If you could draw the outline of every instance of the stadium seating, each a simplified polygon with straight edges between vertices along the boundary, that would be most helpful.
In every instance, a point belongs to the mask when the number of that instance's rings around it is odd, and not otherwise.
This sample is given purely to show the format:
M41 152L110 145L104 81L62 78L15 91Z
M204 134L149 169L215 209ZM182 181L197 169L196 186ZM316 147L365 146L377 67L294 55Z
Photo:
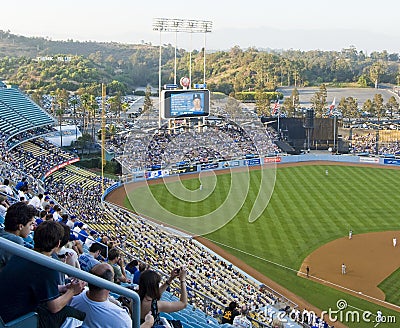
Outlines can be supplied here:
M54 123L54 119L45 112L31 100L24 95L19 89L15 88L4 88L0 90L0 101L12 111L14 115L23 120L23 122L19 122L18 127L21 123L25 123L25 121L32 126L39 126L46 125Z
M278 300L278 296L261 291L258 283L235 269L229 264L198 243L190 239L173 235L130 212L107 203L101 203L101 178L94 174L74 166L68 166L55 172L45 179L44 186L66 211L78 217L82 221L101 234L107 235L112 239L118 241L122 249L133 257L141 260L165 273L169 272L178 265L188 264L188 284L191 304L185 310L169 315L173 318L181 320L184 326L191 328L213 327L218 325L218 320L210 315L217 316L217 309L221 309L229 300L234 299L240 302L249 302L254 305L263 304L275 304ZM25 142L12 150L10 154L14 164L37 179L41 178L47 167L42 161L39 166L37 159L41 156L51 161L51 165L56 165L70 156L41 139ZM242 150L242 155L253 152L255 146L247 137L243 137ZM242 131L238 134L226 124L222 126L233 139L240 139ZM172 283L171 294L164 294L171 300L176 300L175 294L179 294L178 286ZM208 296L207 300L202 296L193 292L193 288ZM106 188L115 182L106 178L105 183ZM170 260L165 262L164 254L168 254ZM264 321L264 317L258 315L257 319ZM213 272L211 277L204 273ZM231 279L233 274L236 279ZM205 309L205 313L199 309Z

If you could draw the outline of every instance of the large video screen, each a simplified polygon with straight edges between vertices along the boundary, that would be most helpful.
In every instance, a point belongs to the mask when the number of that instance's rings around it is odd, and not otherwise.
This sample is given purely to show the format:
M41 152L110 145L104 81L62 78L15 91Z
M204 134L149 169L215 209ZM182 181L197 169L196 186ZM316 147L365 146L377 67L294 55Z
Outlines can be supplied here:
M166 119L172 118L187 117L200 117L209 115L209 90L203 89L201 90L166 90L162 91L161 108L162 117Z

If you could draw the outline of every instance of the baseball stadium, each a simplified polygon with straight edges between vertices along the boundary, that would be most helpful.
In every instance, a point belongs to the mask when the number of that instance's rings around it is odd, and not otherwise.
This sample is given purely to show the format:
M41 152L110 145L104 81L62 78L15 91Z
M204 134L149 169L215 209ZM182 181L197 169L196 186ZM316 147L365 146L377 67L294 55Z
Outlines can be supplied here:
M72 249L71 258L78 262L81 254L88 253L93 242L101 244L104 262L109 254L118 252L127 266L135 261L140 268L155 270L164 280L177 268L184 268L186 275L187 306L180 311L160 314L165 319L179 321L180 327L233 327L225 319L242 303L248 304L246 315L254 327L398 327L400 304L400 270L398 212L400 181L398 131L388 126L340 127L331 118L317 119L308 111L304 118L261 119L244 103L238 103L234 112L230 109L231 99L211 92L208 116L163 119L158 108L137 118L135 126L103 142L103 155L111 154L122 167L122 175L116 180L80 167L77 153L66 151L55 140L67 140L75 135L75 128L63 132L53 115L37 105L17 87L1 83L0 88L1 186L2 225L7 227L7 209L20 201L33 205L39 198L38 210L45 203L54 210L51 218L71 227L71 235L65 247ZM182 282L167 280L168 289L161 295L164 301L177 302L183 298ZM33 327L36 323L35 312L12 320L6 327ZM134 276L126 268L121 289L135 289ZM63 327L78 327L83 323L70 320ZM28 235L23 241L28 248L34 242ZM120 301L117 291L113 296Z

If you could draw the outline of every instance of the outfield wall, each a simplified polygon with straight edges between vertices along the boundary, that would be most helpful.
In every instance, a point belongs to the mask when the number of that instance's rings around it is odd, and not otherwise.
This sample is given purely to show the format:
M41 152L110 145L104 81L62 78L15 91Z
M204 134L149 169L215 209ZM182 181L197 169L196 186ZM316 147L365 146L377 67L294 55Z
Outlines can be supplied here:
M217 162L218 163L208 163L192 165L180 165L170 169L164 169L149 171L138 171L126 176L119 182L108 188L102 196L102 201L104 201L105 197L113 190L126 183L139 182L149 180L153 180L170 176L185 174L191 174L214 170L222 170L273 164L277 164L277 166L284 164L308 162L312 161L319 162L325 162L357 164L369 164L395 166L400 166L400 159L362 156L344 155L318 154L304 154L302 155L279 156L273 157L257 157L251 158Z
M247 159L241 159L223 162L192 165L182 166L178 168L168 170L164 170L136 172L130 176L113 185L106 190L102 197L103 202L108 194L114 190L128 183L150 180L154 180L168 176L184 174L191 174L209 170L222 170L265 165L271 164L275 164L279 167L280 164L300 163L311 162L311 161L328 163L326 162L338 163L363 164L400 166L400 159L392 158L386 158L345 155L317 154L306 154L302 155L281 156L271 157L263 157ZM274 294L279 296L292 304L296 309L297 305L281 294L266 285L266 287ZM235 266L234 268L259 285L262 283ZM216 255L221 258L218 254L209 249L209 252Z

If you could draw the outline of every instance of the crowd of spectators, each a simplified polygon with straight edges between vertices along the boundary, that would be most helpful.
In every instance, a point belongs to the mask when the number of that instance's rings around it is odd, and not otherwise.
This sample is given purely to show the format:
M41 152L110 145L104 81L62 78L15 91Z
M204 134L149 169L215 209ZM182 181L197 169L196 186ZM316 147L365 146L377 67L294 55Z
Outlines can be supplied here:
M45 195L41 195L36 191L38 186L31 190L29 182L28 203L34 199L43 199L42 204L51 214L44 215L42 221L58 220L73 228L70 239L57 255L65 258L67 262L77 267L83 266L84 258L88 254L99 262L109 254L104 253L104 247L96 248L97 243L87 246L86 242L92 236L108 246L110 251L117 245L121 251L137 259L142 266L137 266L137 270L142 273L148 266L162 273L166 273L177 267L188 265L187 278L190 301L197 307L206 309L207 314L216 316L220 315L221 306L215 303L209 302L193 291L201 291L218 302L225 304L230 299L235 299L239 302L247 302L254 314L264 304L278 304L281 300L271 293L262 292L256 284L223 260L212 254L193 240L173 235L124 210L105 204L101 205L101 179L93 175L87 176L87 171L72 169L68 167L58 171L45 180ZM17 163L19 169L35 167L33 170L29 170L32 183L38 177L42 176L39 166L34 165L30 156L24 156L23 150L17 149L4 153L2 175L11 177L8 172L17 172L12 163ZM125 272L125 283L130 283L136 276L125 269L125 261L122 266ZM86 239L78 241L74 233L86 231ZM16 173L11 184L15 187L21 178ZM179 292L179 288L173 284L170 289L172 293ZM49 153L45 158L57 158ZM233 274L236 278L235 282L230 281ZM105 185L110 185L113 181L107 180ZM13 161L18 155L19 161ZM73 179L68 179L71 175L75 175ZM53 148L47 147L50 153ZM259 314L258 319L262 320Z
M242 126L221 116L219 117L205 118L204 123L200 127L190 120L182 120L181 125L175 124L172 129L166 124L158 130L151 129L148 133L133 131L126 133L122 133L112 137L107 143L107 149L115 153L118 161L130 172L143 168L151 169L168 168L177 163L184 162L188 164L197 164L244 158L250 155L256 156L261 155L277 154L279 150L273 142L273 134L268 130L257 120L251 121Z
M396 141L388 142L378 141L378 152L376 152L377 147L377 143L376 132L369 132L365 134L361 134L353 133L350 140L348 136L344 139L350 143L351 143L351 147L352 153L357 154L367 154L376 155L376 154L381 156L386 155L400 155L400 142Z
M279 308L286 301L280 296L266 290L248 277L195 241L188 237L174 235L125 210L101 202L102 182L109 187L114 181L107 179L103 181L98 177L83 170L73 169L69 167L61 169L46 179L44 186L39 186L37 182L49 168L53 167L68 159L70 155L49 144L43 138L20 145L11 151L2 150L0 170L3 176L11 180L11 185L16 186L22 176L26 177L28 186L26 202L34 204L40 199L44 213L40 222L60 221L72 230L64 246L57 250L56 257L74 266L101 276L105 274L109 278L118 283L138 285L138 277L150 267L163 275L186 265L185 275L189 302L198 308L205 309L206 313L215 317L222 316L221 305L233 300L239 304L245 304L250 316L262 322L271 323L273 319L263 310L267 305ZM201 133L208 133L212 138L183 129L171 137L165 128L164 135L156 137L149 135L152 139L143 153L148 158L161 156L163 148L176 149L174 143L185 144L178 154L166 153L167 158L182 160L192 162L213 161L256 152L261 148L264 153L276 152L270 139L274 135L262 127L249 124L245 130L230 121L220 121L218 125L214 123L205 126ZM168 289L173 294L179 294L181 290L180 285L168 280ZM94 290L92 294L104 298L108 301L108 292L103 290L98 291ZM108 272L110 268L103 265L107 260L113 271L112 279ZM195 291L199 291L214 300L212 303ZM39 187L43 188L47 192L40 197ZM260 129L266 138L253 131ZM35 153L35 147L41 149L40 156ZM215 151L217 144L226 145L218 148L222 151ZM141 318L151 320L146 312ZM124 140L120 138L120 145L124 145ZM117 306L122 305L110 298ZM209 140L209 145L204 144L204 140ZM192 139L194 146L187 142ZM125 262L124 255L130 259ZM12 196L16 196L15 188ZM198 146L201 138L202 145ZM86 301L82 295L82 302ZM90 288L87 297L91 294Z

